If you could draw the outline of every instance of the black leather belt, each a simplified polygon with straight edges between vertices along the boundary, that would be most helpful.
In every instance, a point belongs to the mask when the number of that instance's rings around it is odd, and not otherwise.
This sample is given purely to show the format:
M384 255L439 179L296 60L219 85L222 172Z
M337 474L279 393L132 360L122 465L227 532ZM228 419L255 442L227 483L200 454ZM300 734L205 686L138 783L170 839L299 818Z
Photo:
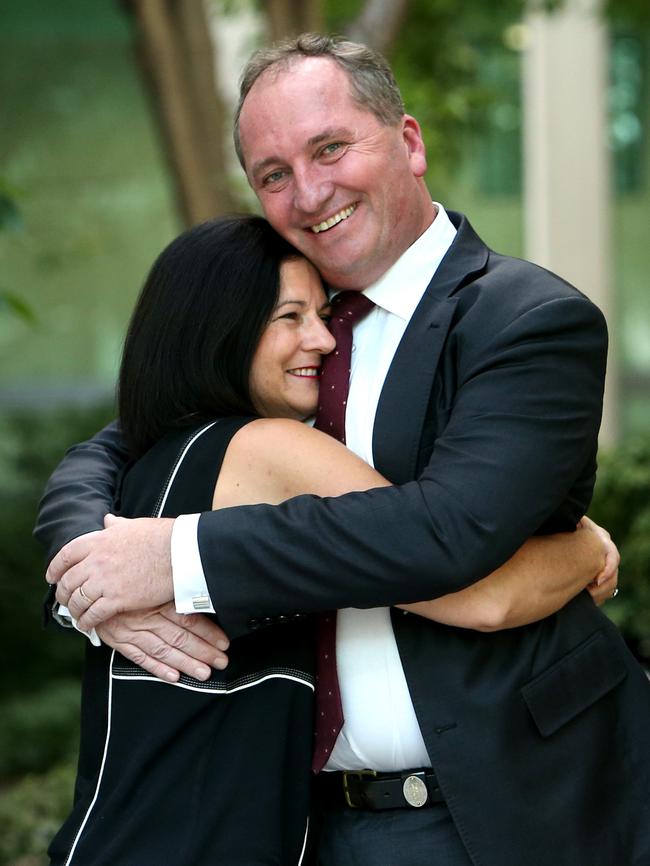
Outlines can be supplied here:
M369 770L334 772L320 772L316 782L316 789L322 802L352 808L376 811L388 809L407 808L419 808L445 802L434 773L431 769L407 770L400 773L381 773Z

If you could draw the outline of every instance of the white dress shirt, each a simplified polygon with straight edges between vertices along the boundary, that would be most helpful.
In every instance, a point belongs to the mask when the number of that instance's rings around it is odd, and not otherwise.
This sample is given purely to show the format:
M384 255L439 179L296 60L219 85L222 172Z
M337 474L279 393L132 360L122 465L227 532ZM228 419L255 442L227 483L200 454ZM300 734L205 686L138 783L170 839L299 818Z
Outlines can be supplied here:
M326 770L351 769L400 770L430 765L408 690L392 628L389 607L367 610L348 609L339 611L337 625L337 664L345 722ZM389 367L408 324L428 284L457 234L443 207L436 203L437 217L424 233L379 280L363 292L377 305L354 329L350 386L346 417L346 445L373 466L372 439L375 416L380 395ZM179 612L213 611L198 551L197 530L199 515L186 515L176 519L172 536L172 562L176 607Z

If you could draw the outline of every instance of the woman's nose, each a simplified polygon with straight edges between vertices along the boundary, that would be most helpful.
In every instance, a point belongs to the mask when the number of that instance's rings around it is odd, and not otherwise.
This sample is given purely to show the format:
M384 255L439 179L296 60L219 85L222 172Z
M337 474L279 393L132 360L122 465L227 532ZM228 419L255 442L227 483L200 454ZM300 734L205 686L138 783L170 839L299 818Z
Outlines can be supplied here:
M329 330L326 323L318 316L316 316L307 338L305 348L318 351L322 354L328 354L334 350L336 343L335 339Z

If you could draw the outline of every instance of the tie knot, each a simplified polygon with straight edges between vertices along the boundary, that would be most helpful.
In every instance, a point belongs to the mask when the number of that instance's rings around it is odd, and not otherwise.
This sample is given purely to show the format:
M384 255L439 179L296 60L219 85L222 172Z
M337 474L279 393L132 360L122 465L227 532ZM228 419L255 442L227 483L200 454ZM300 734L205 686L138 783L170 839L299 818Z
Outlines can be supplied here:
M347 290L336 295L332 301L332 316L341 320L346 321L352 326L366 316L376 304L359 291Z

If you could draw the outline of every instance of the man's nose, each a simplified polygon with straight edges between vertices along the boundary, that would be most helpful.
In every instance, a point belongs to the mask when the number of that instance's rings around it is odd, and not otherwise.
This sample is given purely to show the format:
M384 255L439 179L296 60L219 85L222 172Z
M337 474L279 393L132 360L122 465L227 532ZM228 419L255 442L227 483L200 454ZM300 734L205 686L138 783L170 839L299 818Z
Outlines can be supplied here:
M294 171L294 205L297 210L305 214L315 214L322 215L323 208L334 193L334 185L324 173L317 167L306 168Z

